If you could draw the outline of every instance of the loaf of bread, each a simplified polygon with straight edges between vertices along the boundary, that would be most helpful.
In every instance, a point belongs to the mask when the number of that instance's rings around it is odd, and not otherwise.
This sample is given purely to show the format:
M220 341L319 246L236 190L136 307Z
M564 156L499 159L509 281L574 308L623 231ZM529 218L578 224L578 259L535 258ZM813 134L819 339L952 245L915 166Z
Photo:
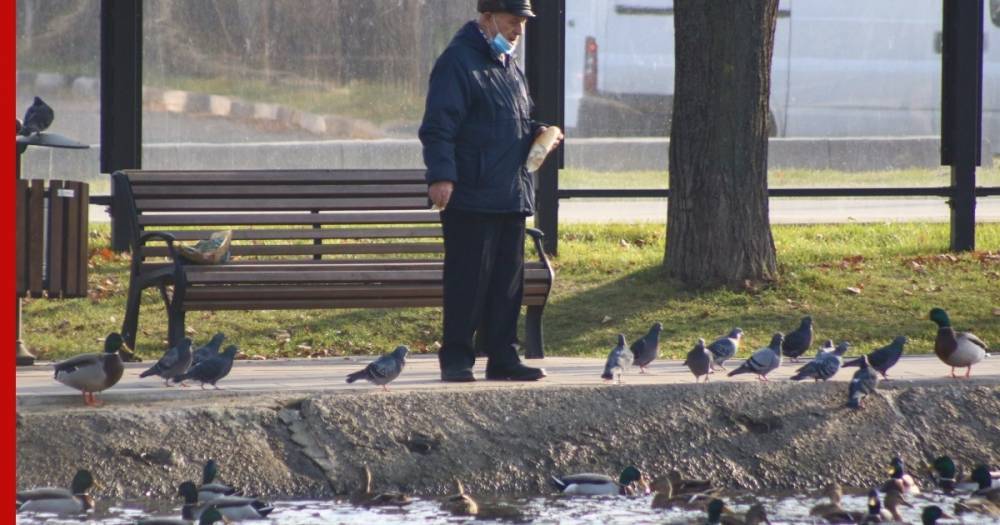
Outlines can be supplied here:
M526 166L529 172L533 172L539 169L543 163L547 155L562 133L559 127L555 126L549 126L545 131L540 134L534 141L532 145L526 162Z

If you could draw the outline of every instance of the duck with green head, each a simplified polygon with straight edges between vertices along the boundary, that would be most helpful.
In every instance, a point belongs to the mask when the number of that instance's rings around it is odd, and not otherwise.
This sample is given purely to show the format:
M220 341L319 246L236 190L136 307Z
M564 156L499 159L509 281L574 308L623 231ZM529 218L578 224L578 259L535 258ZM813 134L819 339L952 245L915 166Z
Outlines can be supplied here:
M643 489L643 493L648 488L642 473L634 466L628 466L621 473L617 481L610 477L602 474L586 473L569 475L560 477L552 476L549 483L563 494L592 496L599 495L632 495L636 494L633 484L639 484Z
M94 395L115 385L122 377L124 370L123 363L119 352L124 346L123 338L117 333L110 333L105 340L104 352L98 353L82 354L54 364L55 371L54 376L55 380L69 387L79 390L83 393L84 402L89 406L99 406L103 404L97 400Z
M882 485L882 490L886 492L896 491L902 494L909 494L916 495L920 494L920 489L913 477L907 472L902 457L896 456L891 459L888 470L891 478Z
M956 491L972 491L978 489L978 484L973 481L965 479L956 466L953 460L948 455L936 457L929 466L932 472L932 478L939 488L946 494L950 494Z
M994 479L996 474L991 471L989 466L985 464L976 465L969 477L978 484L978 488L973 492L973 496L985 498L996 503L1000 503L1000 485Z
M763 523L771 525L764 506L758 503L751 506L745 515L741 516L731 512L722 499L713 499L708 505L706 509L707 515L706 525L758 525Z
M948 314L942 308L934 308L930 311L929 318L939 326L935 341L934 350L939 359L947 365L951 366L951 377L956 378L955 368L965 367L967 370L964 378L969 378L972 366L980 362L988 356L989 347L980 338L970 332L956 332L952 326Z
M201 515L209 509L213 508L217 509L224 519L238 521L263 519L275 509L268 503L256 498L233 496L220 496L208 502L198 502L198 490L193 481L184 481L178 488L178 493L184 497L185 502L182 508L182 518L189 520L199 519Z
M93 509L94 501L89 492L95 483L92 475L88 470L79 469L73 478L70 489L46 487L16 492L17 512L49 513L63 515L70 514L79 514Z
M218 467L214 459L208 459L203 468L202 484L198 489L198 497L199 501L206 502L210 501L218 497L236 494L236 489L221 483L217 482L215 478L218 474Z
M954 519L949 515L947 515L938 505L932 505L923 508L921 515L921 521L922 525L936 525L939 519Z

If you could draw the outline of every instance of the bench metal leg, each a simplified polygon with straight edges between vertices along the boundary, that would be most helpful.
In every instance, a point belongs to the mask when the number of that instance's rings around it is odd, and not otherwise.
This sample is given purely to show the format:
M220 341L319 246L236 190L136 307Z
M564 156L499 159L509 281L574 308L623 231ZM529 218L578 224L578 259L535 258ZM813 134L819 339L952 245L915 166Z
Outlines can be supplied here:
M133 283L129 288L125 313L121 331L121 334L128 348L134 349L135 345L138 321L141 301L142 289Z
M545 306L528 306L526 310L525 323L525 358L530 359L539 359L544 358L544 348L542 324L542 313Z
M185 337L185 312L178 308L170 308L168 311L168 341L169 347L174 347L181 339Z

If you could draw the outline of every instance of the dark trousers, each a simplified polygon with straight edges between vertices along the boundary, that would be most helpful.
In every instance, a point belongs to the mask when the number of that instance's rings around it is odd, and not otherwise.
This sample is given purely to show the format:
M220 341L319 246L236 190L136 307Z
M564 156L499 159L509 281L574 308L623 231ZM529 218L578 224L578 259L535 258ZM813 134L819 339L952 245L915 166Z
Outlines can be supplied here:
M476 355L474 336L477 330L484 331L478 335L485 344L489 367L505 367L519 362L517 351L517 327L523 293L525 220L523 216L514 214L493 214L451 210L446 210L441 213L445 249L444 272L444 332L442 348L438 352L441 369L472 368Z

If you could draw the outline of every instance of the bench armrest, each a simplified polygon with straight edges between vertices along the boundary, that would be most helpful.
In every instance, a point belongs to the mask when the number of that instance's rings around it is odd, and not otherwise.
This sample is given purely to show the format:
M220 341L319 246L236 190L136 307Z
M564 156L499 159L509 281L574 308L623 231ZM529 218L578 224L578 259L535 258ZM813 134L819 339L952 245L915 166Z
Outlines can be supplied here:
M177 260L177 255L174 246L175 237L169 233L156 231L150 231L152 232L147 232L138 237L135 248L137 249L145 245L147 241L153 238L158 238L166 242L170 257L176 264Z
M536 251L542 261L548 266L547 260L542 243L542 239L544 238L544 234L541 230L534 228L526 228L525 230L527 234L531 236L534 242Z

